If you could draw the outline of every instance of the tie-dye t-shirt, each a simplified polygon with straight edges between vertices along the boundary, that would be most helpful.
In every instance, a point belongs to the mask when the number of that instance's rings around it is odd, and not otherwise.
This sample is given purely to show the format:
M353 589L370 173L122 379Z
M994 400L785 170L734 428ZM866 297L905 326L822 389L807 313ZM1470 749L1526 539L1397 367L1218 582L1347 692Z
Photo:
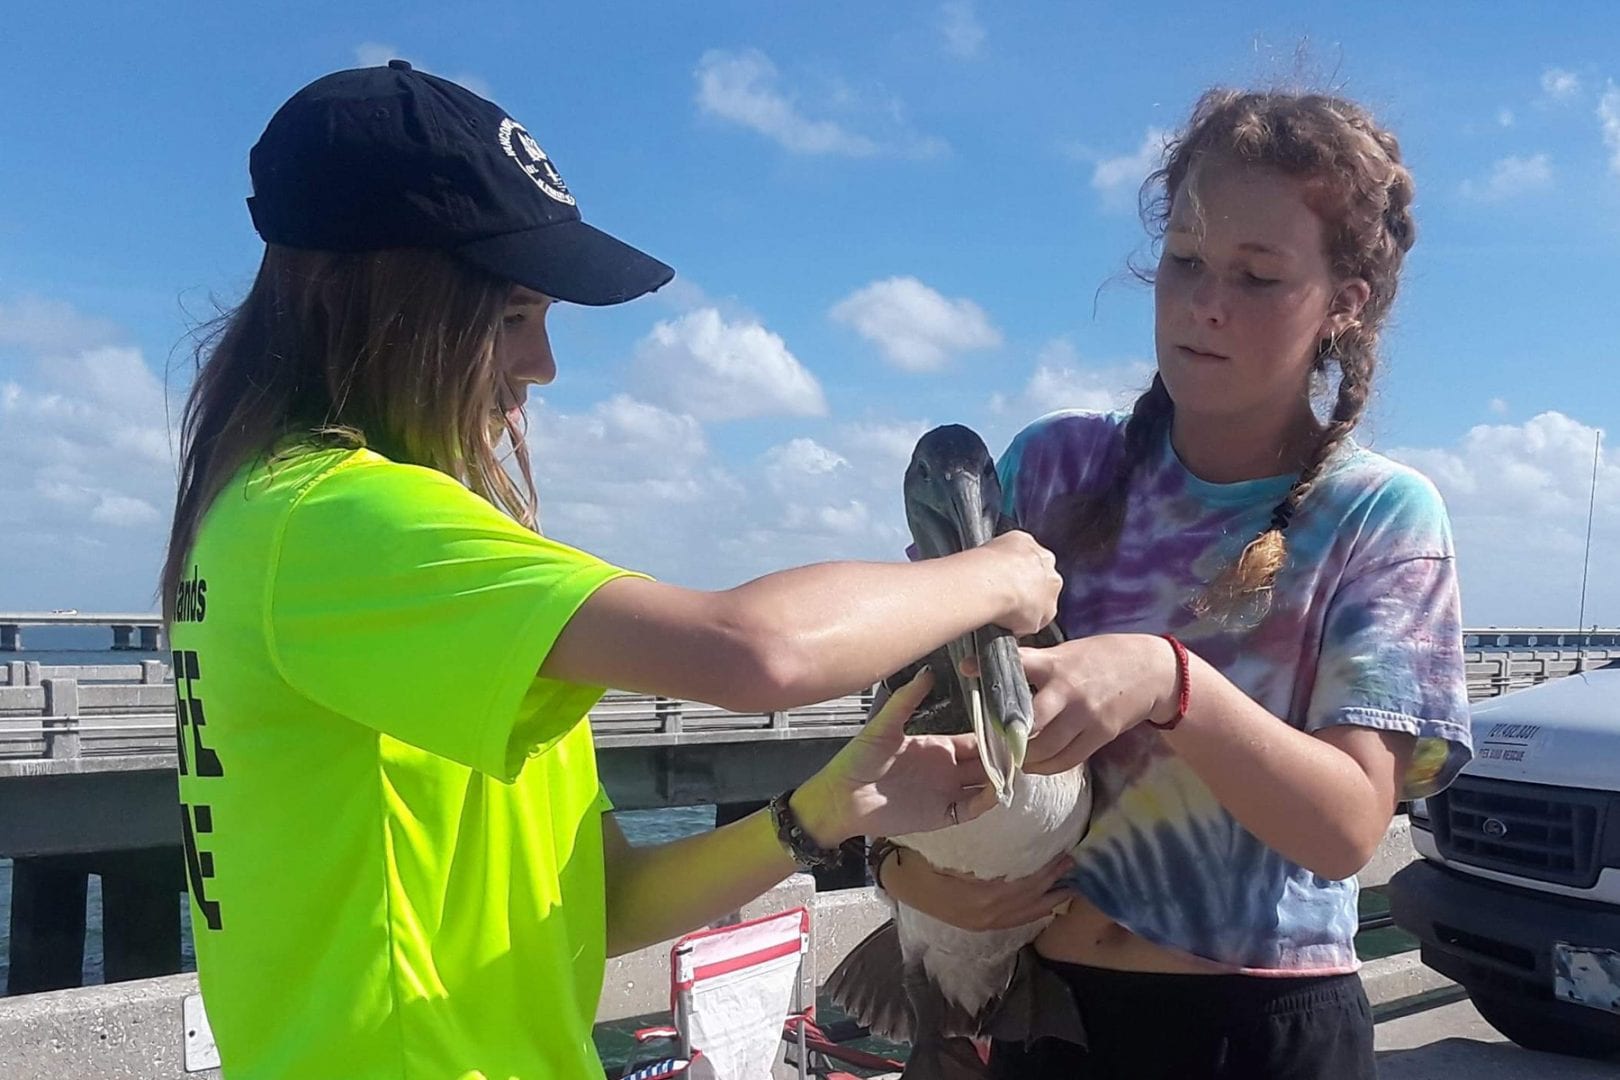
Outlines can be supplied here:
M1266 609L1199 618L1192 607L1209 581L1261 532L1294 478L1285 476L1227 484L1206 483L1184 468L1165 435L1133 477L1122 534L1112 557L1088 567L1056 550L1065 581L1057 619L1069 638L1112 632L1172 633L1281 721L1311 733L1342 723L1415 735L1418 741L1403 798L1423 797L1444 787L1471 755L1458 593L1449 523L1437 491L1421 474L1346 440L1331 459L1287 530L1288 557ZM1266 846L1233 818L1153 728L1139 724L1091 757L1095 813L1069 882L1112 919L1148 940L1234 971L1274 974L1320 974L1356 970L1357 883L1322 878ZM1064 412L1045 417L1019 433L999 463L1007 514L1038 536L1066 495L1094 492L1110 479L1123 446L1124 414Z

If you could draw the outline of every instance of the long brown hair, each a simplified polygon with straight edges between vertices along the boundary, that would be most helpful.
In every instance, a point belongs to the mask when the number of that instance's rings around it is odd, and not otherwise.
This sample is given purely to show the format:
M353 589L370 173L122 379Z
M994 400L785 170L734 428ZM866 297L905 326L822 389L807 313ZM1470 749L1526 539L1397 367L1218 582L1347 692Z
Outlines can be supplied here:
M1396 294L1403 258L1416 239L1411 207L1415 188L1396 139L1356 103L1327 95L1214 89L1201 96L1183 133L1166 145L1162 166L1149 175L1142 188L1142 217L1152 240L1162 244L1173 202L1194 169L1207 162L1266 168L1306 181L1306 201L1325 223L1329 262L1338 278L1365 280L1370 293L1356 320L1342 332L1319 343L1315 371L1322 376L1335 364L1340 375L1334 404L1311 456L1265 528L1211 584L1195 606L1201 613L1226 614L1267 596L1286 559L1285 531L1337 448L1349 436L1364 412L1376 370L1378 339ZM1135 403L1124 433L1124 445L1109 481L1098 491L1077 497L1058 509L1048 541L1096 558L1112 551L1121 533L1132 476L1170 425L1175 405L1159 376ZM1151 282L1151 271L1138 274Z
M179 488L161 584L164 615L170 621L201 519L217 495L244 464L264 458L280 441L292 434L332 446L371 446L394 460L434 468L460 481L517 520L533 527L537 502L521 429L505 424L521 477L515 480L501 464L496 408L500 377L493 355L511 285L443 253L416 248L339 254L268 245L253 286L239 305L205 327L194 354L198 369L182 419Z

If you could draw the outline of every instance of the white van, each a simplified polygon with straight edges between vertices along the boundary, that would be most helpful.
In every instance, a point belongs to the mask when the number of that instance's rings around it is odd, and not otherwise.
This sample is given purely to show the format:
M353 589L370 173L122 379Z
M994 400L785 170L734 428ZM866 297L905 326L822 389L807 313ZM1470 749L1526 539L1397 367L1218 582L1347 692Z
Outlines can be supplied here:
M1414 845L1422 858L1400 871L1389 884L1395 923L1420 939L1423 962L1463 986L1484 1018L1512 1041L1531 1049L1594 1057L1620 1053L1620 666L1569 676L1479 703L1472 709L1475 758L1445 792L1413 805L1410 816Z

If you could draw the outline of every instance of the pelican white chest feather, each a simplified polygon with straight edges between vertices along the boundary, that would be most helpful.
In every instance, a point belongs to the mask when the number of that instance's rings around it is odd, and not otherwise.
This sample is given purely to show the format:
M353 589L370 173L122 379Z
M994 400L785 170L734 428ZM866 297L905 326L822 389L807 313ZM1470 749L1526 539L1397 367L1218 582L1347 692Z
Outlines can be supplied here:
M1072 850L1084 835L1091 811L1091 792L1083 766L1052 777L1015 773L1011 804L994 808L972 821L936 832L893 838L920 854L937 868L985 878L1016 878L1030 875L1059 854ZM1009 930L971 931L951 926L916 910L896 903L896 920L902 951L908 961L919 961L947 999L973 1016L1006 987L1017 951L1037 937L1051 918Z

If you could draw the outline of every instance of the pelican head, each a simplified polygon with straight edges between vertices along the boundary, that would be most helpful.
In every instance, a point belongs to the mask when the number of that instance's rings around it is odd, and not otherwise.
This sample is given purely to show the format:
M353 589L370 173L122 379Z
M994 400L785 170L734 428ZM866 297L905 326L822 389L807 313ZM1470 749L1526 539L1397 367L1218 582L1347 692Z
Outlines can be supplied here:
M935 667L936 695L948 695L918 710L919 728L941 733L973 730L978 734L981 754L999 793L1010 789L1011 774L1023 761L1032 723L1031 695L1012 634L991 625L948 644L949 671L940 670L943 657L929 657ZM928 432L919 440L906 473L903 490L907 520L920 556L929 558L953 554L987 542L1002 529L1002 491L993 461L981 438L967 426L947 425ZM970 678L960 674L961 661L970 654L978 656L979 676Z

